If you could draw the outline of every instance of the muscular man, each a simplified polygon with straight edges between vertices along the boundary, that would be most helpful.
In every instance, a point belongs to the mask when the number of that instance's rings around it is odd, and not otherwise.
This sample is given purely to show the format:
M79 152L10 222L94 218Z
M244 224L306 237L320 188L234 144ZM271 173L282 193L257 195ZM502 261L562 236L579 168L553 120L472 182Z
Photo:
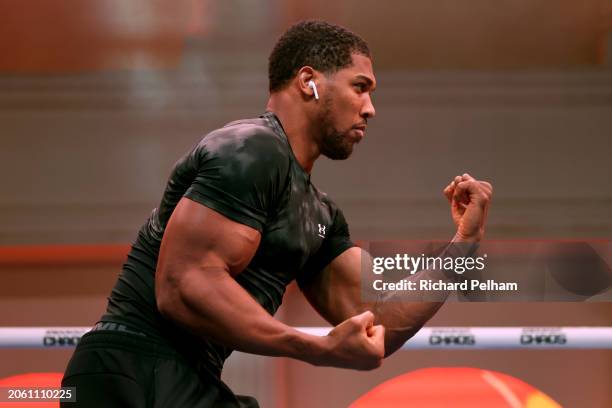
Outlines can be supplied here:
M253 398L236 396L219 380L223 363L232 350L271 356L292 357L315 365L367 370L378 367L385 356L394 352L434 314L442 303L361 302L360 287L362 251L351 242L345 217L333 201L311 183L310 173L319 155L345 160L365 134L367 123L376 114L370 97L376 86L368 45L347 29L326 23L310 21L292 26L278 41L269 58L269 99L266 112L258 118L236 121L208 134L174 166L161 202L140 231L109 300L107 311L93 331L84 336L66 370L63 386L77 386L77 406L165 407L258 406ZM478 242L482 237L491 190L490 185L465 174L457 177L443 190L451 203L453 217L458 227L455 242ZM295 279L314 308L335 327L327 336L314 336L297 331L271 317L280 305L286 286Z

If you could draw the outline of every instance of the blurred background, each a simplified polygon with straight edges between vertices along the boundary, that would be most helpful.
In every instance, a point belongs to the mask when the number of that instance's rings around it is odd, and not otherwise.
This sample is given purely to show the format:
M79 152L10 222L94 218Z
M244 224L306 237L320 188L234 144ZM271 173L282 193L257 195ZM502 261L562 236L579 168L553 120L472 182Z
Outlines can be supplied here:
M160 198L172 164L207 132L234 119L256 116L264 111L267 95L267 57L279 34L299 19L318 18L345 25L365 38L372 50L378 88L373 98L378 113L350 161L319 160L313 174L314 183L342 206L355 239L447 239L455 232L441 190L457 174L466 172L493 182L496 191L486 237L497 239L612 239L612 3L608 0L466 0L301 1L293 0L65 0L61 2L0 0L0 326L88 326L98 321L129 244ZM365 373L314 367L295 361L234 354L227 363L223 378L236 392L256 395L263 407L342 407L381 382L417 368L437 366L468 366L497 370L525 380L565 406L612 407L612 351L565 351L402 351L387 360L381 369ZM611 303L554 303L460 304L445 304L430 326L574 326L612 326ZM0 377L32 371L63 371L72 351L0 350ZM290 287L277 317L293 326L323 325L295 287Z

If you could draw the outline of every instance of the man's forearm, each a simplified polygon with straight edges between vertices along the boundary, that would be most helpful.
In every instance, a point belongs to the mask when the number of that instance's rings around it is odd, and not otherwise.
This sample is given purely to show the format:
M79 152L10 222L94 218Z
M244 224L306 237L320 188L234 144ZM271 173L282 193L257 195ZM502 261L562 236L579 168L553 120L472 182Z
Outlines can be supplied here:
M387 291L377 294L377 301L370 305L375 314L377 324L381 324L386 327L385 338L385 355L388 356L397 350L419 330L441 307L451 292L451 290L435 292L435 296L424 296L420 299L412 297L404 298L405 292L399 291ZM450 258L470 256L475 252L478 243L473 240L466 240L456 236L438 257ZM435 281L456 282L459 276L453 271L427 270L422 270L404 279L411 281L417 281L423 279L430 279Z
M439 309L443 304L443 302L418 302L413 303L397 303L392 306L388 303L383 304L374 310L377 317L376 324L382 324L385 328L385 357L389 356L399 349L402 345L416 334L423 326Z

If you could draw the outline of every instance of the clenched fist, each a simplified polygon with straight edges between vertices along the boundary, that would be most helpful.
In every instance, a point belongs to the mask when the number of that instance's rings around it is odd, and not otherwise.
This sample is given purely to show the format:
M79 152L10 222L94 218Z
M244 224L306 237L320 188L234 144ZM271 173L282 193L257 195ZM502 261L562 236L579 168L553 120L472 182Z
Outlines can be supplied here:
M362 370L369 370L377 368L381 365L385 354L384 341L384 327L381 325L373 325L374 319L374 313L367 311L352 317L344 321L335 327L325 338L327 345L326 352L321 361L315 362L316 365L330 366L342 368L348 368Z
M480 241L484 234L485 224L493 190L492 185L488 182L478 180L466 173L461 176L456 176L443 191L451 205L451 215L457 227L457 238L462 241L476 242Z

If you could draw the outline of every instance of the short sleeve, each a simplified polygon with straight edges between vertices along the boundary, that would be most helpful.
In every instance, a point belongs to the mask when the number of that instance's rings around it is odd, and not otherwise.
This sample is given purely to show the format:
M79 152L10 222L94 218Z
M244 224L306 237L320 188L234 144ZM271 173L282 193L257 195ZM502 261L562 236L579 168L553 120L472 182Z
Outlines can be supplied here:
M270 130L262 126L240 125L221 129L206 136L192 153L195 167L195 177L191 185L184 194L185 197L202 204L222 214L228 218L256 229L262 233L266 222L275 210L279 198L287 184L289 165L289 157L286 151L286 143Z
M310 258L301 272L297 275L296 279L299 286L303 287L307 284L330 263L338 256L348 249L355 246L350 237L349 228L345 218L341 210L334 205L332 206L333 216L333 222L330 230L316 254Z

